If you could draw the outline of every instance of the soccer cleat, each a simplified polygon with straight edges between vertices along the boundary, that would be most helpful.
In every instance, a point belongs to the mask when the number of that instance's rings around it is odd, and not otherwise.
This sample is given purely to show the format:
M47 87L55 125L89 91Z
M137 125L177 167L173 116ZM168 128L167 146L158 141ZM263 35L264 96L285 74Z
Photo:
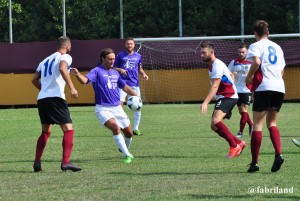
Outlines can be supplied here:
M74 164L69 163L67 164L61 164L61 169L63 172L67 172L65 171L70 170L74 172L75 172L83 170L81 168L74 165Z
M41 163L39 162L34 162L33 166L34 172L38 172L42 171Z
M243 138L243 134L241 132L237 132L239 133L235 136L238 138Z
M251 163L250 162L249 167L247 171L249 173L253 173L259 171L259 166L255 163Z
M230 149L228 155L225 157L229 158L232 158L237 157L240 153L242 148L241 148L239 144L236 144L238 145L234 148L235 147L230 147Z
M240 155L241 154L243 150L246 146L246 142L245 141L241 141L241 143L239 143L239 145L241 148L239 153L237 154Z
M252 134L253 128L253 126L249 126L249 136L253 135Z
M273 165L271 169L271 172L276 172L280 169L282 164L283 164L284 160L283 156L280 154L281 155L276 155L274 161Z
M300 147L300 141L296 140L297 139L292 139L292 141L296 146Z
M142 135L140 131L138 130L134 130L133 133L134 135L141 136Z
M132 156L126 156L126 157L123 162L127 164L131 163L133 161L134 157Z

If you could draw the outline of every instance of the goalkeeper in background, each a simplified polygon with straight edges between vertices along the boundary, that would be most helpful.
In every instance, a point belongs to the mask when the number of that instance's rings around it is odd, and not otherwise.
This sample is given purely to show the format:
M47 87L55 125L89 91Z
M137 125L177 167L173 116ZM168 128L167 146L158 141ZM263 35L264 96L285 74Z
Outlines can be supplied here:
M201 53L200 51L202 61L209 65L209 74L211 85L210 89L207 96L203 102L201 106L202 113L205 114L207 113L207 108L210 101L215 97L216 101L214 110L211 121L211 129L217 133L222 137L228 142L230 147L228 155L225 157L229 158L233 158L239 156L244 148L246 147L246 143L238 138L230 132L227 126L223 122L224 118L230 119L232 110L238 101L238 97L237 93L236 88L231 77L231 73L225 64L220 60L216 58L214 53L215 49L213 44L209 41L205 41L201 43Z
M114 68L116 70L120 73L121 77L126 83L129 87L130 86L137 95L140 96L139 78L139 74L142 75L145 80L149 80L147 75L144 71L142 67L142 56L138 53L134 51L135 45L133 38L127 38L125 41L125 50L119 53L115 59ZM139 131L139 126L141 119L141 110L139 110L134 112L134 119L133 134L136 135L140 136L141 134L140 129ZM123 105L126 100L127 93L122 90L120 90L120 98L121 106L124 106Z
M248 107L250 106L251 98L251 85L246 85L245 80L246 77L249 71L252 61L246 59L247 53L247 44L243 44L239 46L238 51L238 57L232 60L228 66L229 69L234 76L234 83L237 89L238 97L237 107L241 116L240 121L240 128L237 137L241 138L243 137L243 133L246 123L249 125L249 135L251 135L252 131L253 122L251 120L248 113Z

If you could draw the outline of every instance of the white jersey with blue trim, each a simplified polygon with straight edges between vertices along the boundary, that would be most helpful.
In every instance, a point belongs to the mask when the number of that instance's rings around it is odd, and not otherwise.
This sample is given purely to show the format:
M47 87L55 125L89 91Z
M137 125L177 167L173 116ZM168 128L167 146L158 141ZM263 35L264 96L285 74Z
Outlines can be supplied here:
M238 96L236 88L230 75L230 72L226 65L221 60L217 59L215 59L215 60L209 68L209 76L211 80L214 79L221 79L221 81L217 91L214 97L215 97L216 100L218 100L222 98L238 98ZM212 80L211 83L212 85Z
M68 54L61 54L60 52L56 52L44 59L39 65L36 71L40 74L41 89L38 95L37 100L50 97L59 97L63 99L65 99L65 95L64 91L65 85L66 84L60 72L60 62L63 61L67 62L68 68L68 70L70 70L70 66L72 62L72 57Z
M268 39L262 39L250 45L248 51L247 58L252 60L253 57L260 57L261 63L255 74L254 74L252 86L254 91L265 91L269 90L274 91L285 93L285 85L282 76L282 71L286 65L284 57L284 53L279 45L273 42Z

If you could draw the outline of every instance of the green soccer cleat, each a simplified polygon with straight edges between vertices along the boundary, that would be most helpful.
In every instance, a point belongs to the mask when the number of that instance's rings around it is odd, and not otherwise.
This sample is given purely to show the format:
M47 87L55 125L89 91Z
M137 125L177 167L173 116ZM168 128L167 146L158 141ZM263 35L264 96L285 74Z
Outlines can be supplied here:
M132 156L126 156L126 157L123 162L127 164L131 163L134 159L134 157Z
M138 130L134 130L133 133L134 135L141 136L142 135L140 131Z

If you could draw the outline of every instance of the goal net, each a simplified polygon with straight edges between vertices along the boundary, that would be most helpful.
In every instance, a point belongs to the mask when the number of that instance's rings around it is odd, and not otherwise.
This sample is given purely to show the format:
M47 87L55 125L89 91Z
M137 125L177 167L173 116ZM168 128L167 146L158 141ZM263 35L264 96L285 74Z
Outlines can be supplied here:
M226 36L222 37L197 37L175 38L143 38L135 39L137 50L142 56L143 63L143 67L149 78L148 82L140 78L141 94L143 102L154 103L198 102L204 100L210 87L207 65L201 61L200 54L200 45L202 41L209 40L213 42L215 46L215 55L227 65L229 64L231 60L237 57L237 49L243 43L249 45L255 42L254 36ZM279 35L269 35L270 39L280 45L284 51L286 63L284 78L286 86L286 91L285 100L300 100L300 90L298 86L300 71L300 34L281 34Z

